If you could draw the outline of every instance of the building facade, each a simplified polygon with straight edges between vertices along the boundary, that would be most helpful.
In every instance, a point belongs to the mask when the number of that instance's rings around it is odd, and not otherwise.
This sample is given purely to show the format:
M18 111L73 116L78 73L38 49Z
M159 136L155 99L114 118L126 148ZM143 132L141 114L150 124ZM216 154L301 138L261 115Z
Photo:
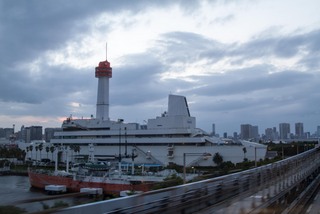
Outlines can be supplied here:
M289 139L290 135L290 124L288 123L280 123L279 126L280 139Z
M299 122L297 123L295 123L295 137L299 139L305 138L304 137L304 132L303 123Z

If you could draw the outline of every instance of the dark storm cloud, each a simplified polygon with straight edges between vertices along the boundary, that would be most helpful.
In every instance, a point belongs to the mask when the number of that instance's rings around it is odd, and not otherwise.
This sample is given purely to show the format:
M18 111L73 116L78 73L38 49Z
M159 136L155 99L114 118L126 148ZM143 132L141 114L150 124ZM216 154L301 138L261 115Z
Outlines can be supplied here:
M303 52L307 51L302 61L307 62L307 65L314 67L318 60L312 60L314 55L319 56L319 49L316 48L320 46L320 34L318 30L306 34L290 35L278 37L258 38L254 38L247 42L239 44L240 43L224 44L213 39L207 38L199 34L187 32L171 32L162 35L162 39L158 41L159 48L160 47L166 50L163 54L167 61L167 63L181 62L186 63L206 58L212 63L215 63L223 59L228 58L234 65L238 64L242 64L246 61L256 59L263 60L264 57L277 57L281 59L291 58Z
M93 79L91 73L83 72L79 70L73 68L61 66L57 67L50 67L45 64L39 66L41 67L41 71L37 74L32 75L22 69L20 70L9 70L9 72L1 72L0 75L1 82L0 87L1 95L0 99L4 101L19 102L31 103L38 104L48 99L50 99L56 96L60 96L72 92L84 90L92 83L91 79Z
M127 56L123 59L126 63L125 66L116 68L113 69L113 75L112 79L110 95L112 100L115 105L125 105L132 104L132 105L143 102L150 101L157 99L163 94L163 87L159 82L159 76L164 70L164 66L155 58L150 54L136 54ZM123 100L123 96L127 97Z
M320 48L320 33L318 29L309 33L303 34L272 37L261 37L253 38L247 42L241 43L223 44L213 39L204 37L199 34L187 32L175 32L167 33L162 35L163 39L159 41L160 46L167 49L166 56L169 63L173 63L177 61L182 62L186 62L190 60L196 60L206 58L212 63L215 63L225 58L229 58L234 65L243 63L249 60L258 59L263 60L263 58L267 56L269 57L273 56L281 59L290 58L296 56L302 52L307 51L305 57L300 61L311 68L315 68L319 60L313 60L313 56L318 56Z
M223 43L199 33L177 31L164 33L159 37L155 46L148 49L143 53L124 56L121 65L113 68L113 76L110 82L110 105L130 109L133 105L143 107L148 103L164 102L168 93L185 95L191 103L191 112L197 113L197 121L206 120L224 119L230 123L237 123L236 116L259 112L280 112L284 105L289 115L296 115L301 118L320 117L317 108L320 104L318 88L320 77L320 30L314 30L307 33L294 33L280 36L263 32L245 42ZM147 0L135 1L128 0L112 1L98 0L94 1L80 0L51 0L45 1L31 0L29 1L0 1L0 103L9 102L0 106L5 114L47 115L67 115L71 113L81 115L84 111L86 115L93 113L96 100L97 80L94 76L94 69L77 69L67 66L53 66L48 62L42 61L45 53L62 49L69 42L77 42L84 38L89 37L92 31L102 29L106 32L115 25L109 19L99 26L90 26L90 22L103 13L116 16L122 12L127 13L126 26L132 27L136 22L130 17L154 7L167 7L179 5L188 16L195 14L200 1L165 1L151 1ZM200 76L195 69L193 76L188 76L189 79L171 76L169 72L183 74L197 62L205 65ZM283 68L273 64L271 58L282 60L290 60L295 58L297 62ZM225 16L214 20L211 24L222 24L238 18L231 14ZM38 61L39 71L30 71L25 65ZM77 109L68 106L70 102L80 103ZM19 104L23 110L12 108L12 104ZM163 79L164 73L170 75Z
M298 66L290 70L279 69L274 65L263 60L263 58L274 57L274 56L289 59L297 54L302 47L307 54L302 56L302 60L309 60L308 65L312 63L317 64L319 60L310 57L318 54L311 44L317 44L317 38L315 35L319 31L315 31L304 35L300 35L277 38L260 38L241 44L225 44L203 37L198 34L186 32L173 32L162 35L155 47L149 49L146 54L139 54L125 57L126 65L113 72L114 76L112 80L112 88L113 98L117 103L128 104L135 104L149 100L158 99L163 93L168 94L168 92L176 93L180 91L186 95L195 95L212 97L229 96L238 96L240 97L254 93L260 94L260 97L269 97L268 93L282 94L293 88L302 88L302 91L307 90L306 84L313 82L318 77L312 72L304 72L300 71ZM245 60L260 59L260 64L253 66L248 66L237 69L230 69L226 72L210 75L200 76L195 73L192 79L197 81L192 82L177 78L173 79L167 79L160 83L159 78L162 73L170 71L175 63L180 63L186 66L204 58L209 60L209 62L214 64L226 59L230 60L242 58ZM186 68L182 66L182 70L174 70L184 74ZM129 95L125 101L121 98L121 94ZM237 108L236 104L233 108Z
M313 79L313 75L306 73L294 71L283 71L269 74L268 70L266 65L262 65L249 68L241 69L235 71L231 71L220 75L210 77L206 77L207 81L212 83L211 85L199 89L195 89L196 93L207 95L215 96L230 95L242 95L250 93L257 91L262 91L267 89L278 90L295 85L299 85L300 83L304 83Z
M18 4L14 1L6 1L1 3L1 33L0 42L2 45L0 52L1 56L0 60L1 66L1 86L0 100L31 103L40 103L45 100L63 94L58 90L65 90L64 93L74 90L70 86L71 80L75 80L78 76L71 72L61 71L62 68L49 67L45 63L40 66L41 70L39 76L31 75L29 70L21 66L40 57L41 57L46 50L51 49L55 49L65 44L65 41L83 30L83 26L79 25L80 19L90 14L81 13L77 10L70 11L74 5L70 2L60 1L62 2L50 1L43 2L35 1L22 1ZM61 85L67 87L62 89ZM62 72L63 76L58 74ZM82 78L79 78L80 83Z
M303 121L315 125L313 117L319 117L319 111L316 107L320 105L320 93L317 85L320 80L319 61L320 57L318 48L320 35L318 29L308 33L284 36L254 37L249 41L241 43L224 44L197 34L186 32L174 32L163 35L160 42L162 49L161 54L166 62L179 62L186 65L191 61L196 62L203 59L208 61L207 65L214 65L223 61L231 64L232 68L225 67L220 70L213 70L213 75L192 75L193 82L183 80L178 81L169 79L167 85L171 80L171 88L180 88L182 92L189 99L191 111L197 116L197 121L235 124L250 123L261 124L265 121L274 125L284 121ZM272 58L283 60L294 60L295 56L299 60L295 63L291 63L290 70L272 63ZM245 64L255 59L255 65ZM181 73L186 72L181 69Z
M210 57L222 58L222 52L220 48L222 48L219 42L206 38L199 34L188 32L171 32L162 35L161 40L158 41L158 47L156 48L161 48L167 51L160 56L165 58L169 64L177 62L192 63L197 60L201 59L202 57L210 54Z
M227 48L228 56L239 57L241 62L252 59L261 59L266 56L273 56L281 58L290 58L303 53L301 52L306 52L304 57L308 58L315 55L319 57L320 43L320 30L315 30L308 33L302 34L282 36L277 37L259 38L254 38L250 41L246 43L242 44L234 45L231 47Z
M153 6L160 6L164 7L172 1L139 1L135 2L127 0L119 1L106 1L100 0L92 2L81 0L73 1L55 0L43 1L31 0L29 1L0 1L0 42L1 46L0 51L1 58L0 59L0 87L1 91L0 96L0 101L11 101L31 103L39 103L51 96L58 96L59 93L55 94L55 90L60 90L53 87L47 92L45 88L50 84L62 82L70 82L75 81L81 83L86 74L74 75L73 71L63 73L64 79L56 80L56 75L48 75L45 73L52 72L59 75L59 68L47 68L47 65L43 64L41 74L37 79L25 68L21 68L21 65L32 62L43 55L48 50L54 50L62 48L66 43L66 41L75 41L91 28L86 20L104 12L114 14L122 10L134 14ZM188 10L197 6L197 1L190 1L184 8ZM70 87L65 91L70 94L76 90L67 84L62 84ZM105 24L104 30L111 26Z

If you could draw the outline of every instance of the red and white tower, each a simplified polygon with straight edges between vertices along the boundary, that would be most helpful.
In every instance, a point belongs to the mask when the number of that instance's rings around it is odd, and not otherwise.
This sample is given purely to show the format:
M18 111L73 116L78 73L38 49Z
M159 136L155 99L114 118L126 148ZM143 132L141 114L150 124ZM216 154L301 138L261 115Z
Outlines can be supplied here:
M106 60L99 63L98 67L95 68L95 77L98 78L98 88L97 99L96 114L96 118L98 119L105 120L109 120L109 80L112 76L112 67L111 69L110 64L107 60L107 46L106 49Z

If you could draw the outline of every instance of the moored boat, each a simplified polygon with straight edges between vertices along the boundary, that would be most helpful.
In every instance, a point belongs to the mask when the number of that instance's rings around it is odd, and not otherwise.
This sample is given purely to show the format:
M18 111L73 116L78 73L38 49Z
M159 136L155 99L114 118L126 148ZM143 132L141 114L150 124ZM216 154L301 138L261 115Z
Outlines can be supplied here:
M146 173L143 175L137 175L121 174L116 171L113 173L106 173L102 176L98 174L91 173L90 175L83 175L76 173L68 173L64 171L56 171L52 172L45 170L28 169L28 173L30 184L31 186L36 188L43 189L48 185L62 185L66 186L68 192L80 192L80 188L102 188L104 193L104 194L108 194L119 195L121 191L127 191L125 190L136 191L141 191L145 192L150 190L154 184L162 181L166 178L171 175L176 174L175 170L167 170L156 173Z

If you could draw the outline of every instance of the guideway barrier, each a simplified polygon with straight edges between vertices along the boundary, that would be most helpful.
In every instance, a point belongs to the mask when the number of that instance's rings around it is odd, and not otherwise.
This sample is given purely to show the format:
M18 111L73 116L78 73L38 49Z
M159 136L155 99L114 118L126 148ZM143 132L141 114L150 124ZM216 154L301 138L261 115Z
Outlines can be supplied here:
M60 210L59 213L77 214L86 213L119 213L123 214L130 213L185 213L183 214L194 213L253 213L266 212L271 209L283 211L309 184L319 179L318 175L320 170L320 148L316 148L278 162L236 173L215 178L163 189L148 192L123 198L119 198L111 200L76 206Z

